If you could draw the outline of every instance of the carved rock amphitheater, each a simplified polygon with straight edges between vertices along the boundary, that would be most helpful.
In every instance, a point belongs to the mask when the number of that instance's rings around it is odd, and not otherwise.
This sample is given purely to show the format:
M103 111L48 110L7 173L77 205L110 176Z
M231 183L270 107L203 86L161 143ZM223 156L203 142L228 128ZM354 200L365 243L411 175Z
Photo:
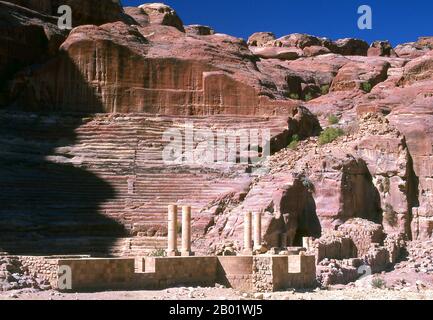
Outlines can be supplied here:
M136 274L150 269L171 270L164 260L141 261L143 256L152 255L167 247L167 209L169 205L190 206L192 210L192 246L197 255L241 255L244 249L245 213L262 214L260 242L254 249L255 257L272 260L237 260L246 268L281 264L281 256L289 255L289 271L305 264L308 275L316 271L307 258L314 255L318 280L324 285L356 281L359 266L367 265L375 272L386 270L402 258L408 242L424 242L433 237L433 112L433 38L427 37L394 48L387 42L379 41L370 45L358 39L333 40L302 34L291 34L278 39L270 32L257 32L246 41L200 25L185 26L172 8L160 3L124 8L116 1L60 1L72 7L74 29L58 30L56 16L59 1L15 0L0 2L0 254L20 257L28 270L58 263L36 262L28 257L47 257L46 261L60 261L72 256L121 257L127 260L114 260L128 278L126 282L148 281L147 276ZM173 129L185 133L190 125L193 138L192 151L200 149L200 132L268 131L270 156L266 157L264 145L250 143L235 152L236 163L166 163L164 153L170 142L163 135ZM229 270L233 263L229 258L201 258L214 283L220 269ZM344 132L343 136L324 145L318 135L330 128ZM255 164L240 161L243 153L254 154L262 160ZM256 281L252 280L257 290L273 290ZM329 259L341 261L340 269L329 265ZM229 152L224 143L215 153ZM229 278L234 286L244 278ZM256 276L246 271L246 277L251 280ZM185 261L185 269L196 268ZM181 237L181 226L175 236Z

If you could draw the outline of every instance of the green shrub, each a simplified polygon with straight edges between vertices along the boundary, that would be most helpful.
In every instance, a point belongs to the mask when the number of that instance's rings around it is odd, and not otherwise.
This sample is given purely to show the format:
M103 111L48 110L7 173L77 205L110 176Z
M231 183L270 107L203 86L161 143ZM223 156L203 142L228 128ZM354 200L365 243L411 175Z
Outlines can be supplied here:
M149 254L150 257L165 257L166 255L166 251L164 249L158 248L160 249L156 249Z
M335 125L339 123L340 119L335 115L330 115L328 118L328 123L331 125Z
M293 141L299 142L300 140L300 138L298 134L294 134L291 138L291 142L295 142Z
M376 277L374 278L373 278L371 282L371 286L376 289L381 289L386 287L386 282L381 278Z
M297 141L292 141L288 146L289 149L293 150L297 149L297 148L299 144L299 142Z
M371 92L372 88L372 85L368 82L363 82L361 85L362 90L367 93Z
M325 85L321 86L321 91L322 95L325 95L329 93L330 87L329 85Z
M304 99L304 100L308 102L309 101L313 99L313 97L311 93L306 93Z
M299 100L299 95L296 93L290 93L289 96L290 98L295 100Z
M293 150L297 148L299 144L300 139L299 135L296 134L292 136L290 142L288 146L289 149Z
M324 145L332 142L338 138L339 137L344 135L344 131L342 129L330 127L324 130L319 137L319 145Z

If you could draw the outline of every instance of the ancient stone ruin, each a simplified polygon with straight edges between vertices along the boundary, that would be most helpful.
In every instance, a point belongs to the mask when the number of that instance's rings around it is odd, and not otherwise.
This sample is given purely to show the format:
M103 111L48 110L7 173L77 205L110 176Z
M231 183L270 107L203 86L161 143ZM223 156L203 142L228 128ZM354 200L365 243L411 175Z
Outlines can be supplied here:
M197 24L186 26L173 8L156 3L124 8L117 1L0 1L0 290L27 287L58 289L64 266L72 270L72 287L65 290L155 289L179 285L223 285L241 290L259 292L353 283L366 274L375 274L403 269L432 276L429 244L433 236L433 37L426 37L393 48L389 42L379 40L370 45L359 39L334 40L303 34L292 34L279 38L270 32L256 32L246 41ZM57 26L56 9L60 3L72 6L74 29L61 31ZM210 162L195 161L210 146ZM179 140L182 149L171 148Z

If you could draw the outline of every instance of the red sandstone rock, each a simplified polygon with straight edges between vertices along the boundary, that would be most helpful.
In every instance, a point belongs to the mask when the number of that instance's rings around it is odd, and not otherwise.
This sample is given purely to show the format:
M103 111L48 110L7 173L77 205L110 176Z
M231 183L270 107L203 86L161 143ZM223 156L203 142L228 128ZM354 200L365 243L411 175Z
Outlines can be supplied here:
M413 59L422 56L428 52L431 51L429 50L431 49L418 47L415 43L405 43L407 44L403 44L396 46L394 50L399 57Z
M250 36L247 42L249 46L254 46L261 47L265 46L269 45L267 44L277 39L276 38L275 35L271 32L257 32Z
M431 36L427 37L420 37L416 43L417 46L419 47L433 49L433 37Z
M369 92L373 87L387 78L387 72L390 66L386 61L367 59L362 63L354 62L345 64L339 71L334 80L330 89L332 91L361 90Z
M296 34L291 34L277 39L274 44L275 46L282 47L296 47L300 49L304 49L305 47L312 46L320 46L322 43L320 39L316 37L310 35L304 34L294 33Z
M61 48L62 54L55 60L33 72L32 76L38 85L23 91L22 95L37 93L33 100L46 108L52 105L61 110L88 110L110 112L144 112L171 114L264 114L288 114L297 103L290 101L282 101L283 95L264 84L273 82L271 75L260 73L255 64L255 57L241 39L219 34L203 37L191 37L171 27L151 25L146 27L132 27L119 22L98 27L94 26L84 26L74 29ZM63 70L72 76L65 82L58 70ZM70 96L56 94L52 96L48 94L56 92L71 92ZM83 94L76 94L74 88L81 88ZM43 79L60 77L53 81L47 82Z
M344 55L355 55L366 56L369 46L366 42L358 39L348 38L344 38L346 39L340 39L336 41L335 40L336 49L336 53L338 53Z
M303 54L301 50L292 48L288 48L268 47L251 47L251 50L253 53L261 58L268 59L291 60L295 60L297 59Z
M144 4L138 7L142 10L148 15L151 24L156 24L174 27L183 32L185 31L182 21L175 11L170 7L164 4L160 3L150 3L148 4Z
M433 51L432 51L422 56L407 63L408 64L404 67L403 76L400 82L401 84L406 85L415 84L413 83L428 80L433 80Z
M136 7L125 7L124 10L127 15L134 19L134 24L137 24L141 26L146 26L150 23L150 19L148 15L145 11L140 8Z
M367 56L396 56L396 54L393 49L391 45L388 41L376 41L374 42L373 42L368 50Z
M66 39L66 33L58 29L56 19L49 16L40 14L34 11L1 1L0 2L0 96L2 95L2 90L6 91L7 81L11 80L16 72L25 67L38 63L42 63L56 54L60 45ZM5 94L5 101L9 94ZM0 106L2 103L0 97Z
M124 125L118 125L112 118L77 127L77 132L91 140L66 147L66 153L74 159L56 154L52 159L93 170L115 185L120 195L108 208L101 207L102 214L119 221L133 235L164 236L166 231L160 212L167 203L158 196L179 190L179 186L168 185L161 167L151 167L158 173L149 177L146 165L137 165L134 178L129 172L137 146L150 146L156 150L158 143L141 130L164 128L173 120L160 120L159 115L177 116L181 119L213 115L217 118L202 118L202 126L224 126L217 121L234 126L268 125L273 127L273 152L284 148L294 134L306 139L295 151L288 149L277 153L270 166L271 171L255 178L236 172L228 178L218 171L214 175L198 170L204 180L193 180L195 168L184 168L197 189L181 188L182 193L169 199L194 203L196 244L201 251L228 238L241 243L244 210L263 211L263 236L269 246L300 245L301 236L320 237L322 232L340 227L353 218L362 218L379 223L390 237L403 235L417 239L430 239L433 235L433 153L432 149L433 115L431 111L433 93L431 37L421 38L418 42L395 47L399 58L395 58L388 42L376 42L369 49L365 42L355 39L329 40L301 34L288 35L277 40L270 32L251 35L248 45L241 39L213 32L203 26L188 26L185 31L182 22L173 9L161 4L153 4L124 9L135 21L119 22L125 18L117 3L105 4L98 15L76 17L79 23L100 24L107 21L119 21L99 26L88 25L75 28L63 44L64 36L55 29L55 18L0 1L0 29L1 54L0 77L9 81L7 95L16 106L38 111L44 110L119 113L129 113L133 119L126 117ZM302 100L308 100L307 107L320 117L323 126L329 126L327 117L338 114L341 127L346 130L347 136L320 148L312 135L318 134L318 120L302 106ZM23 5L47 14L53 14L54 1L19 1ZM149 194L137 192L138 198L124 198L139 185L144 189L152 187L151 178L162 179ZM382 247L371 250L370 263L381 265L385 258ZM152 151L138 156L153 165L157 155ZM154 120L135 118L134 112L155 114ZM372 112L386 114L390 124L382 118L363 114ZM0 227L10 233L9 221L3 220ZM106 138L118 135L123 138L115 143ZM101 221L97 232L107 231L104 226L107 221ZM116 176L120 166L129 176ZM79 13L90 9L80 1ZM33 51L22 50L23 38L26 47L31 46ZM208 182L220 180L221 184L213 187ZM24 158L34 159L34 155L24 152ZM9 155L20 158L12 148ZM49 225L48 234L57 229ZM12 173L8 172L10 181L15 181ZM355 231L365 229L355 224ZM12 62L17 69L8 70ZM66 231L73 233L74 227ZM141 243L136 239L130 243Z
M185 30L187 34L195 35L199 35L204 36L211 35L215 34L215 32L212 28L208 26L198 25L189 25L185 27Z
M69 5L72 9L72 22L74 26L86 24L96 24L98 25L110 22L121 21L119 20L129 21L127 16L124 15L122 8L118 0L94 0L90 1L84 0L13 0L9 1L23 7L25 7L37 11L41 13L53 16L59 16L57 12L60 5Z
M304 55L308 57L316 56L330 53L332 52L327 48L322 46L308 46L303 49Z

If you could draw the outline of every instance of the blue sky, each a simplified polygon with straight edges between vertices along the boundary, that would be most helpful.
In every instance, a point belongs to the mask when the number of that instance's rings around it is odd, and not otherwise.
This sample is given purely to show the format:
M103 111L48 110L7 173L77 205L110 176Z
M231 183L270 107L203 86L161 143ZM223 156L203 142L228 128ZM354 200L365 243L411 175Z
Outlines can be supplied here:
M162 1L176 10L185 24L203 24L211 26L218 32L225 33L244 38L257 31L272 31L278 36L298 32L327 37L334 39L348 37L354 37L363 39L369 42L376 40L390 40L393 45L406 42L414 41L420 36L433 36L433 0L427 0L311 0L307 1L297 0L269 0L265 1L253 0L167 0ZM373 30L359 30L357 26L358 16L358 7L364 4L370 5L373 12ZM145 2L145 0L122 0L123 6L137 6Z

